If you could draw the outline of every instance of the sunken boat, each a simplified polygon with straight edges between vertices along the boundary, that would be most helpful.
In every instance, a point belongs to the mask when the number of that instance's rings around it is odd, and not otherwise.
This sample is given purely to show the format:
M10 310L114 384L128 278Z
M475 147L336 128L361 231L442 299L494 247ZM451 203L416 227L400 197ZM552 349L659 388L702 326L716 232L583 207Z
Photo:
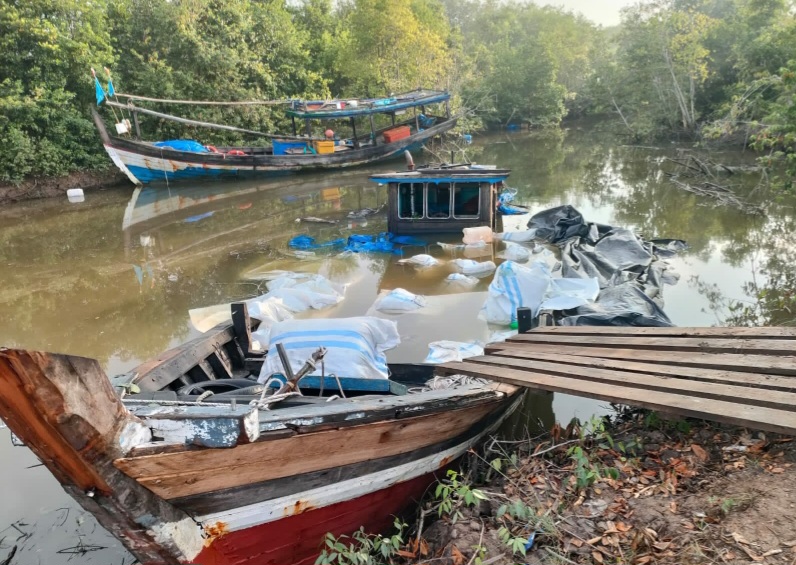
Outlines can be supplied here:
M361 526L374 533L387 528L396 514L418 499L441 472L486 435L494 431L522 400L518 387L486 381L424 387L433 367L420 365L388 365L388 379L324 373L325 347L319 347L300 365L289 341L272 340L269 354L277 355L283 370L262 384L263 366L273 360L257 349L252 333L259 321L249 317L246 304L233 304L230 323L221 324L199 338L164 353L124 375L109 380L96 361L79 357L0 348L0 416L62 484L63 488L144 563L221 565L256 564L289 565L314 563L327 532L337 536L354 532ZM341 336L342 347L356 347L361 337Z
M161 103L196 103L192 101L169 101L116 93L115 98L127 98L127 103L106 99L105 104L122 115L129 114L133 120L121 119L116 125L116 135L110 133L99 114L93 110L94 119L106 151L115 165L136 185L192 180L233 177L272 176L279 173L346 168L388 159L421 147L430 140L450 130L456 124L456 117L450 114L450 93L423 89L384 98L304 101L294 100L281 101L292 124L292 134L270 133L243 129L227 125L199 121L155 111L135 104L136 101L153 101ZM147 116L191 126L232 132L271 141L264 146L215 147L192 140L174 140L151 142L142 139L139 116ZM256 102L230 102L226 105L251 104ZM340 137L340 127L350 136ZM323 135L315 136L313 131L322 131ZM270 105L276 101L262 101ZM225 103L207 102L216 105Z

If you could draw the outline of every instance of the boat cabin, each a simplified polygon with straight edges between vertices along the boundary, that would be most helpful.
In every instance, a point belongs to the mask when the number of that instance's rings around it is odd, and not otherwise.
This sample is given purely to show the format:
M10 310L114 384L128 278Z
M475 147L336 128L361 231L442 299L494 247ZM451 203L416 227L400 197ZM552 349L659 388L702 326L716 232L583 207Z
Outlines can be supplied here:
M402 234L461 232L465 228L488 226L494 231L499 231L498 195L510 173L508 169L499 169L473 165L450 167L424 168L414 171L378 174L369 178L375 182L388 185L388 229L391 233Z

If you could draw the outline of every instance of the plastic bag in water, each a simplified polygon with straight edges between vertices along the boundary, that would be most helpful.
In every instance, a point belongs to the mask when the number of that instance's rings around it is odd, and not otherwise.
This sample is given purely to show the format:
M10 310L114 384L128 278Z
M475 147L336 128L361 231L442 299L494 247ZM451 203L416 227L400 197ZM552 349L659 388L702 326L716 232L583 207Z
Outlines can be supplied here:
M482 345L476 342L460 342L444 340L429 343L429 353L424 362L434 364L452 362L458 362L470 357L479 356L484 354L484 349Z
M485 276L493 272L496 268L495 263L491 261L479 262L469 259L455 259L453 262L460 273L467 275L478 276Z
M430 255L426 254L420 254L406 259L402 259L397 262L400 264L407 264L412 265L418 267L429 267L439 265L440 261Z
M397 288L381 294L374 303L374 308L380 312L391 313L401 313L413 311L423 307L427 304L423 296L416 295L402 288Z
M479 282L478 278L469 276L459 273L451 273L445 280L447 284L468 288L474 286Z

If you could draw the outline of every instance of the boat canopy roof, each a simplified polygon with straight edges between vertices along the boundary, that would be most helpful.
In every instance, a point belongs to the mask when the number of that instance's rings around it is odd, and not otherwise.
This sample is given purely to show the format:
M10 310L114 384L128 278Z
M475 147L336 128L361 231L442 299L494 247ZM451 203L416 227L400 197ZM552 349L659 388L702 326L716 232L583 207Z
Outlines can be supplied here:
M291 101L287 114L298 118L321 119L347 118L351 117L374 114L388 114L398 110L448 101L450 97L449 92L421 89L385 98L369 99L343 99L308 101Z
M426 182L430 183L453 182L482 182L493 183L504 181L510 174L510 169L498 169L494 166L480 165L472 165L463 166L430 168L422 168L412 171L373 174L369 179L380 184L409 182L416 183Z

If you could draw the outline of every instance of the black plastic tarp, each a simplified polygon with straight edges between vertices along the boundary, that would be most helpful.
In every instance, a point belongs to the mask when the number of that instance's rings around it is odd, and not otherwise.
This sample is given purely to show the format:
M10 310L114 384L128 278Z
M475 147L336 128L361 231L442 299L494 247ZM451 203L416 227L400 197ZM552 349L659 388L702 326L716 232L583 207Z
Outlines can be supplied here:
M655 325L672 326L671 322L662 310L662 291L664 283L673 284L678 280L662 259L670 257L686 247L685 241L671 239L646 241L629 229L602 224L587 222L579 211L569 204L540 212L529 219L528 228L535 231L535 237L561 247L562 276L566 278L596 278L602 291L594 304L580 308L573 317L561 319L563 325Z

